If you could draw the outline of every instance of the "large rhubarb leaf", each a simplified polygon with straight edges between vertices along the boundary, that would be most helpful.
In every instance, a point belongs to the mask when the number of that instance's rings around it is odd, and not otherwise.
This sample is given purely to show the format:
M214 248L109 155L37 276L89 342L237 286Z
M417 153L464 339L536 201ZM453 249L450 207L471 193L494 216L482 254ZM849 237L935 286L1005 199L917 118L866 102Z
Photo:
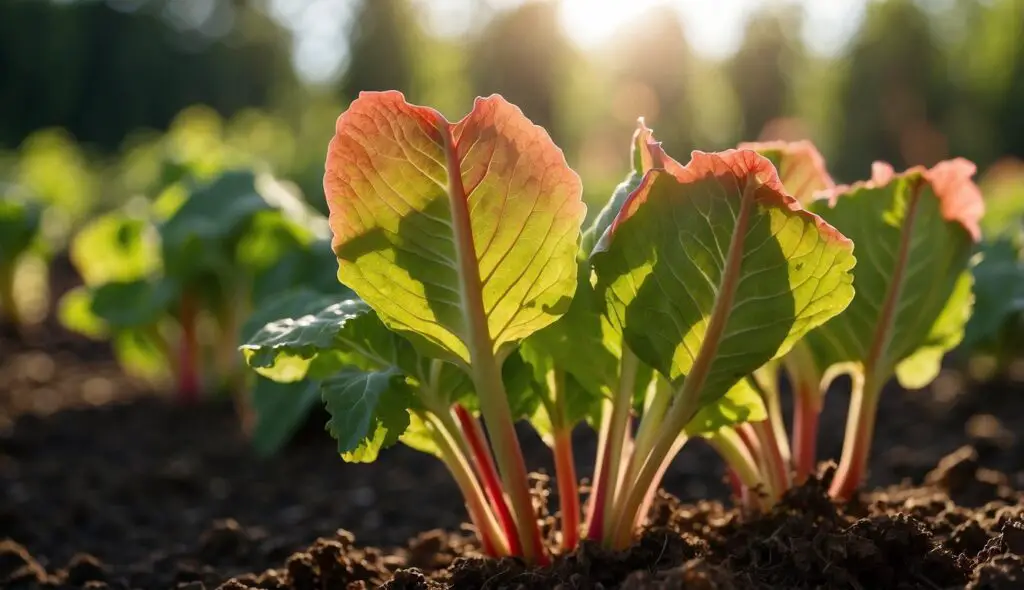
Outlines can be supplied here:
M430 356L469 363L471 356L505 353L506 346L553 322L568 309L576 283L575 256L584 212L579 179L543 129L530 123L518 109L497 95L477 100L471 113L454 125L433 109L407 104L400 92L364 92L337 121L336 134L329 147L324 181L341 281L352 288L393 329L403 333Z
M344 460L350 462L373 462L381 449L389 447L396 443L409 425L410 420L407 409L412 403L412 391L400 373L391 369L383 371L367 372L355 370L343 371L322 384L322 398L331 417L326 428L337 441L338 451Z
M854 264L851 241L816 216L805 211L784 190L771 163L754 152L731 150L714 155L695 151L689 165L649 171L596 248L592 259L610 318L621 326L628 344L638 357L672 380L675 386L700 397L701 406L719 399L741 379L769 360L785 353L802 335L839 313L853 297L851 268Z
M846 311L807 337L818 364L824 368L843 363L854 363L873 375L876 386L894 373L905 387L922 387L937 375L942 354L960 342L972 306L971 277L967 266L980 231L978 224L983 211L981 195L971 179L975 169L972 163L959 159L941 163L929 170L918 168L896 175L888 165L876 164L871 181L837 189L830 199L816 201L810 208L856 242L859 263L854 271L856 295Z
M747 149L755 151L768 159L776 169L782 184L786 191L804 206L811 202L820 191L834 188L835 184L827 170L822 156L815 146L808 140L792 142L776 141L771 142L741 143L739 149Z

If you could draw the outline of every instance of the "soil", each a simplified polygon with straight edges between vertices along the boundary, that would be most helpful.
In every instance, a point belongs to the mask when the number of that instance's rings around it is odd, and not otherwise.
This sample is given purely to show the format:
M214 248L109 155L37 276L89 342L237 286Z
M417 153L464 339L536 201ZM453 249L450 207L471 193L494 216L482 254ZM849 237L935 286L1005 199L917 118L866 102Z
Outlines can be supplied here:
M846 506L834 506L823 493L831 472L792 493L770 514L750 519L730 508L719 459L699 442L688 445L667 474L664 494L653 509L651 526L628 552L611 553L589 544L537 571L511 559L498 561L480 558L455 487L440 462L401 446L389 450L373 465L350 465L339 461L324 430L325 414L315 414L293 443L275 458L260 458L250 450L229 402L220 399L185 408L119 372L107 346L69 335L52 322L18 334L0 326L0 588L126 588L245 589L446 588L657 588L1024 589L1024 495L1024 401L1024 385L1013 381L966 384L955 369L946 371L930 388L919 392L892 391L883 396L870 468L872 490ZM822 421L821 457L839 456L848 395L840 390L828 397ZM529 466L551 472L546 450L533 434L522 430ZM593 436L582 429L575 438L579 473L588 474L594 450Z

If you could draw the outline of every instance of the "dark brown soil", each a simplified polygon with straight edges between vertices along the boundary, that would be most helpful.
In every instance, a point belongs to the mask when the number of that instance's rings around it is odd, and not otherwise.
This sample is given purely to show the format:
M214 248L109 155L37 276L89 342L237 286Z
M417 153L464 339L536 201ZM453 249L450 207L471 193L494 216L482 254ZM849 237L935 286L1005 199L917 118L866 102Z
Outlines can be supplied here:
M388 580L391 588L922 588L1024 588L1024 511L1019 491L1024 487L1024 388L1018 382L969 387L950 371L925 392L889 392L883 399L871 465L871 485L883 486L847 507L833 507L815 484L798 490L772 514L748 520L718 502L727 501L719 459L705 445L689 444L669 473L664 486L682 501L665 498L656 506L655 524L629 552L611 554L589 544L544 570L529 570L516 561L479 560L469 534L457 532L465 515L456 490L440 462L400 446L370 465L345 465L336 456L319 414L281 456L262 460L250 451L229 403L218 401L194 407L179 407L119 372L105 346L70 336L51 324L19 336L0 329L0 541L0 588L231 588L321 589L375 587ZM828 399L822 423L822 456L839 454L847 395L839 391ZM545 449L533 435L523 434L532 468L551 469ZM594 437L582 430L576 440L580 473L589 473ZM398 549L364 549L365 544Z

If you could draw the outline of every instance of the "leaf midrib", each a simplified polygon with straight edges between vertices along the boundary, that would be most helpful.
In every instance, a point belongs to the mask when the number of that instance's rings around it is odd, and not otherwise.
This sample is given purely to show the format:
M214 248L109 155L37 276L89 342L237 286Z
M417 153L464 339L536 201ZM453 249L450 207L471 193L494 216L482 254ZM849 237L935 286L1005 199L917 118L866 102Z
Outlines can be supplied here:
M901 228L900 240L891 280L888 286L864 364L865 375L875 375L881 369L880 365L891 341L891 335L896 310L903 291L905 274L909 255L911 239L915 225L923 180L918 178L911 187L911 195L904 222Z
M706 381L718 351L733 305L741 276L741 269L744 252L743 246L748 229L755 192L759 185L752 175L748 175L740 201L740 208L731 238L711 315L704 336L690 372L686 376L678 398L686 405L692 405L694 415L698 409L696 404L689 401L697 399Z

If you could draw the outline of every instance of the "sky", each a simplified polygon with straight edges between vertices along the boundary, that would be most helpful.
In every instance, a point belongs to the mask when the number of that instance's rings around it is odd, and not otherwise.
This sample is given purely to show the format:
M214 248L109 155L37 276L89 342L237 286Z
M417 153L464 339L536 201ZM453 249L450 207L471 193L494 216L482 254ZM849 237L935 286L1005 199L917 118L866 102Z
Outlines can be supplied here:
M621 26L640 16L654 5L668 5L680 13L690 43L696 52L710 58L724 58L735 52L741 41L746 18L762 5L773 4L795 5L805 11L804 27L800 34L811 51L827 56L839 53L856 30L864 16L866 0L559 0L560 22L568 37L583 49L595 47L608 38ZM310 0L306 2L291 0L271 0L271 12L296 33L294 58L300 75L309 82L325 82L335 78L343 68L347 58L344 40L356 7L356 0ZM527 0L411 0L423 15L424 23L430 32L443 36L456 36L466 34L481 10L483 14L514 7Z

